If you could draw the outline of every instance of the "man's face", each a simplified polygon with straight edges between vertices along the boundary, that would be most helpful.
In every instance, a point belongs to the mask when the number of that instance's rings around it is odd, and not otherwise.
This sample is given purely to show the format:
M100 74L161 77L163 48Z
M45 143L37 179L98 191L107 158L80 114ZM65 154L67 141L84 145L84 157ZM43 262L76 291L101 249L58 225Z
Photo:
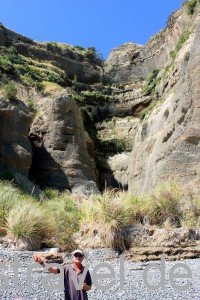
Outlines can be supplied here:
M83 261L84 257L81 253L75 253L72 257L72 261L75 263L81 263Z

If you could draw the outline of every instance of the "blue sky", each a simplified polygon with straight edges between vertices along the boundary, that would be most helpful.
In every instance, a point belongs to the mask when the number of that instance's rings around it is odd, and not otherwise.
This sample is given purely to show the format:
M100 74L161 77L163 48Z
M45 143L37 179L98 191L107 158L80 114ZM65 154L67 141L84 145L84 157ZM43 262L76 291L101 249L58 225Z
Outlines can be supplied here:
M150 37L165 26L167 19L171 12L179 8L184 0L144 0L140 1L128 0L51 0L1 0L0 7L0 20L6 27L24 35L32 38L37 41L53 41L66 43L88 47L92 46L96 47L98 53L102 53L105 59L111 49L126 42L135 42L143 45Z

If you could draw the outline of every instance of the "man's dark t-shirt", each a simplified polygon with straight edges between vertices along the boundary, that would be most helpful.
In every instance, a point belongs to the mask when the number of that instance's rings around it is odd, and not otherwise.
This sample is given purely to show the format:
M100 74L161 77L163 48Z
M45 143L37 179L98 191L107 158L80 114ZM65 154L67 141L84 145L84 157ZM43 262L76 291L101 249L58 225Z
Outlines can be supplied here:
M69 266L65 266L64 271L64 277L65 295L65 300L88 300L87 293L86 291L82 290L77 290L72 279L72 277L71 272L73 271L76 277L77 281L78 285L81 279L80 277L83 275L84 267L83 265L82 268L80 272L78 273L77 274L75 270L71 270L70 271ZM89 271L88 269L83 282L87 284L88 285L92 285L92 283L91 276ZM70 268L73 269L73 267Z

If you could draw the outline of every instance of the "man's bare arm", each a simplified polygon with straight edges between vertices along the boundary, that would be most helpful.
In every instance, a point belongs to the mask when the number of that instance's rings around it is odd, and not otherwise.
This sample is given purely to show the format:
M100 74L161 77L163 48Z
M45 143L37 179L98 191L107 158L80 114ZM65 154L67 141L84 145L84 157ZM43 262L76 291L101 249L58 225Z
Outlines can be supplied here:
M38 263L42 266L45 267L47 265L41 257L37 255L34 255L33 257L34 261ZM51 273L57 274L61 272L60 271L58 268L55 267L51 267L47 270Z

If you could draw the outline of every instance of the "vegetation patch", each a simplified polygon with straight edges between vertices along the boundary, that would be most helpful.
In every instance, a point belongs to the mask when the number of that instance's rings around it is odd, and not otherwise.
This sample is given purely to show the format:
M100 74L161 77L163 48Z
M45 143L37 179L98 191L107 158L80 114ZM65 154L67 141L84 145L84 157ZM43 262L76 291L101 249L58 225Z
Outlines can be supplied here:
M32 98L28 98L28 102L27 105L31 113L35 114L36 112L35 103L34 105L34 100Z
M178 42L174 50L170 52L170 55L173 60L176 58L177 54L182 47L183 45L189 37L189 32L187 31L185 31L179 38Z
M126 143L124 139L120 139L114 138L113 139L105 140L101 140L102 151L107 154L110 153L116 154L117 153L121 153L125 151L126 151Z
M5 96L9 99L12 100L16 100L17 98L17 89L14 83L12 82L10 82L6 84L3 89L4 89Z
M80 55L86 58L98 61L100 63L102 63L102 57L99 53L98 55L95 47L91 47L85 48L81 46L74 46L69 44L65 44L56 42L49 42L46 44L48 50L55 51L62 53L67 52L70 54L70 51L72 55Z
M200 209L198 201L192 201L193 207L193 212L191 215L191 200L190 205L181 203L182 198L180 186L173 182L170 182L161 184L154 190L153 194L145 197L138 197L130 193L113 191L106 191L101 195L97 195L93 196L85 202L84 201L81 208L82 216L80 227L86 226L87 230L86 235L96 230L102 240L102 244L107 247L112 247L118 250L122 250L128 247L125 233L127 229L138 225L153 226L165 227L167 223L171 228L176 227L192 225L198 228L200 220ZM187 223L190 218L191 222Z
M124 237L123 231L129 224L131 216L129 209L129 207L124 205L125 203L121 200L120 193L116 193L115 191L105 191L102 196L98 195L92 197L88 199L88 203L83 202L81 209L82 215L81 223L81 227L87 226L89 233L92 230L97 229L100 236L104 244L104 247L111 247L117 250L124 250L126 247L126 243Z
M147 115L150 115L154 108L162 103L163 103L163 99L159 98L161 99L154 99L149 105L149 106L144 109L140 112L138 113L138 117L143 120Z
M102 241L102 246L106 247L110 246L117 250L121 251L127 247L127 237L125 233L127 229L139 225L165 227L167 223L171 228L176 227L200 227L200 203L199 198L194 198L190 195L182 195L181 188L176 182L169 182L161 184L155 189L152 195L140 197L130 193L113 190L111 191L107 190L102 194L93 195L90 197L80 197L75 199L67 192L61 193L52 189L48 189L43 192L39 199L35 199L29 196L9 182L4 181L0 181L0 223L1 231L9 234L15 241L21 240L26 244L29 249L35 250L42 246L55 246L64 251L71 251L77 247L72 234L81 230L85 238L89 235L94 236L94 231L97 231ZM84 234L82 230L85 225L87 230Z
M155 90L155 88L158 82L157 76L158 76L159 71L160 70L156 69L152 71L148 76L146 80L146 84L143 86L142 90L142 94L145 96L151 95Z
M56 221L56 232L53 238L49 242L60 246L58 247L63 251L72 251L76 247L75 243L73 239L73 233L79 231L79 222L81 213L75 201L71 198L69 193L65 192L66 193L59 193L54 190L49 189L44 191L45 198L48 197L48 199L43 202L44 207L49 211Z
M187 5L187 12L189 15L193 15L195 11L195 9L197 5L198 1L196 0L188 0L184 1L183 5Z
M9 234L13 235L14 238L18 240L20 239L27 245L27 249L32 250L34 249L37 250L41 248L41 243L47 238L54 235L56 226L53 218L48 212L41 208L39 204L26 201L22 206L20 203L13 207L9 213L7 218L7 222L6 226Z
M107 95L108 94L104 94L99 91L92 91L86 90L88 91L82 91L80 95L84 97L86 101L90 101L94 100L107 102L108 101L112 99L112 97Z
M37 61L19 54L15 48L13 47L8 48L4 47L0 47L0 69L1 73L6 75L8 82L11 78L13 79L17 79L21 81L24 85L29 86L34 86L40 90L42 86L43 81L55 83L64 86L66 82L66 75L64 71L56 67L49 63Z

